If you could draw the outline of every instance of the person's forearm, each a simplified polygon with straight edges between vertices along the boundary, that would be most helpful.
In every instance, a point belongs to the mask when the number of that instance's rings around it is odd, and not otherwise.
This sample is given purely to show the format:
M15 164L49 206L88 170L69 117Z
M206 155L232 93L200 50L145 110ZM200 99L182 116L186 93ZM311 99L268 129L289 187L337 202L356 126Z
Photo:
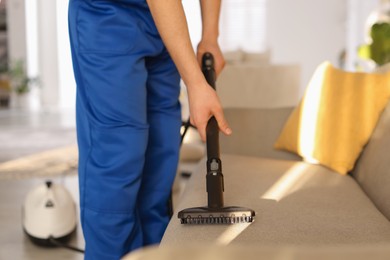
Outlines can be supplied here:
M202 140L206 141L206 126L211 116L215 117L221 131L228 135L232 133L224 116L222 107L215 91L207 83L203 75L191 44L188 28L181 0L147 0L148 5L160 35L174 62L187 88L189 101L191 122L198 130ZM216 68L217 75L223 65L223 58L216 40L218 34L218 30L214 38L207 44L198 45L198 57L199 57L206 51L215 54ZM207 14L203 15L206 23L212 24L216 21L210 17L213 12L207 4ZM210 30L211 35L215 35L215 29ZM218 14L216 23L218 24ZM214 28L212 25L207 27ZM206 11L203 8L202 13Z
M200 83L199 81L204 79L201 74L201 71L198 63L190 40L186 19L181 0L147 0L149 7L158 30L170 54L176 65L183 80L188 88L189 88Z
M200 0L202 19L202 40L213 41L217 41L219 34L219 17L221 5L221 1L219 0Z

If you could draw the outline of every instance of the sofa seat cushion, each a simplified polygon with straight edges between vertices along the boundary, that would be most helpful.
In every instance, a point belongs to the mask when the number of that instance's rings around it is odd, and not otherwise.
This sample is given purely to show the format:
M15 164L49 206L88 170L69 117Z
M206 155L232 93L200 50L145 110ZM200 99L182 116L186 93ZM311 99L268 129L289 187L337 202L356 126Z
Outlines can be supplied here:
M241 206L250 208L256 211L255 221L249 225L244 224L228 225L182 225L177 217L177 212L185 208L207 205L207 196L205 186L205 160L201 162L197 170L190 179L185 192L167 229L162 242L163 245L183 245L191 242L212 244L259 244L263 245L292 244L338 245L343 244L374 243L390 241L390 223L376 208L352 177L340 175L322 166L309 164L302 162L278 160L234 155L223 155L222 160L225 185L225 206Z

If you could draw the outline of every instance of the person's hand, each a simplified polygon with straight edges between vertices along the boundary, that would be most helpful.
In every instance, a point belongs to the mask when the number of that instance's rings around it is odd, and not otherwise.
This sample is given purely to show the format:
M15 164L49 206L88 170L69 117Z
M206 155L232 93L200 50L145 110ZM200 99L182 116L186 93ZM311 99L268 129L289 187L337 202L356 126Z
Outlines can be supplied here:
M207 82L202 73L201 77L202 77L201 81L191 86L187 85L190 113L190 121L197 129L203 142L206 141L206 127L209 120L212 116L214 116L218 124L219 129L226 135L231 135L232 131L229 126L225 118L221 104L216 92ZM223 56L218 45L219 44L207 43L203 41L198 45L197 58L199 65L199 69L202 65L202 58L204 53L208 52L212 54L214 59L214 68L217 76L221 72L225 64Z
M219 46L217 42L217 40L210 40L204 39L198 44L197 49L197 60L201 67L202 58L204 53L209 52L213 55L214 59L215 68L216 74L217 77L225 66L225 60Z
M219 129L226 135L230 135L232 132L224 116L223 110L218 97L215 91L212 87L208 85L204 79L204 82L193 87L189 88L188 96L189 100L190 110L190 120L191 124L197 128L202 140L205 141L206 139L206 127L209 119L213 116L215 117L218 123Z
M213 116L216 118L220 130L226 135L230 135L232 132L224 116L223 110L218 97L214 89L205 82L204 83L191 89L188 94L189 98L191 120L191 124L197 127L199 134L204 142L206 139L206 127L209 119ZM225 66L225 61L219 46L216 40L211 40L203 39L197 46L197 59L200 67L201 66L204 53L209 52L213 55L214 61L214 67L217 77Z

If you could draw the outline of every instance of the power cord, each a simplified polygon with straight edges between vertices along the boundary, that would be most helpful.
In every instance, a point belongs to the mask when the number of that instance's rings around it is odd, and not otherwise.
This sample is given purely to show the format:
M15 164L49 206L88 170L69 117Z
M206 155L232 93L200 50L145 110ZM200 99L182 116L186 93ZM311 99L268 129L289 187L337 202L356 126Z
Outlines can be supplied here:
M71 246L64 243L58 240L53 237L49 237L49 239L50 243L51 243L55 246L64 248L77 252L82 253L86 252L85 251L76 247Z

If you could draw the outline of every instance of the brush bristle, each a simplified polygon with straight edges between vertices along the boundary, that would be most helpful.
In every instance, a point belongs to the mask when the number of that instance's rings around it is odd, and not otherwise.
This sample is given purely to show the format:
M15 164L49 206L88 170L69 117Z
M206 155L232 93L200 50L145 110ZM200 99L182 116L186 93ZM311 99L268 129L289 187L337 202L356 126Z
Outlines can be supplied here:
M212 209L205 207L197 207L183 210L179 212L178 216L181 220L181 224L227 224L246 223L250 223L254 221L255 212L250 209L239 207L228 207L216 209Z
M186 217L188 218L181 219L181 224L229 224L244 223L248 223L253 222L253 217L237 217L233 218L229 217L214 217L200 218L194 217L196 218L190 218Z

